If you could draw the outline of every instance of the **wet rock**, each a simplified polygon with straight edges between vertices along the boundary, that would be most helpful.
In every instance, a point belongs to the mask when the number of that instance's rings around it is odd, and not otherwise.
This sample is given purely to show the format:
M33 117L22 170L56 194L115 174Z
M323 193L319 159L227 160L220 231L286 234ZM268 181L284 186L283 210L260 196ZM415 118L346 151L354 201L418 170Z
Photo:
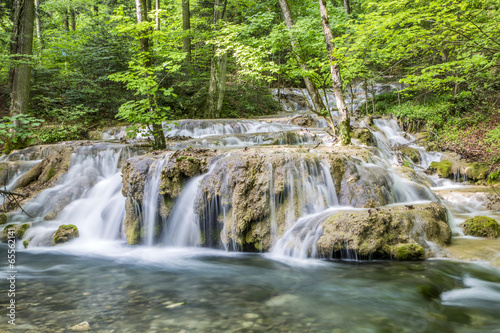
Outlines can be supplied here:
M32 239L27 239L23 241L23 244L24 248L28 248L29 244L31 240Z
M26 231L31 225L28 223L26 223L19 226L16 231L16 236L18 239L22 239L23 238Z
M425 253L423 247L417 244L413 243L406 244L397 244L391 248L391 255L394 259L407 261L410 260L422 260Z
M1 213L0 216L0 225L6 224L8 219L7 215L5 213Z
M2 233L2 238L0 239L4 242L7 242L8 239L11 238L16 235L17 226L14 224L8 224L10 225L6 225Z
M290 120L290 124L296 125L302 127L313 127L314 125L314 120L312 117L308 116L298 116L296 117L295 117Z
M58 229L54 235L53 240L53 244L55 245L65 243L69 241L74 238L78 237L79 233L78 228L74 225L61 225Z
M469 180L473 180L475 181L482 180L486 180L488 175L490 172L490 167L485 163L480 163L477 162L469 164L465 172Z
M357 128L352 131L352 138L359 140L362 143L368 146L372 146L372 136L370 130L366 128Z
M399 148L399 151L412 161L414 163L418 163L421 161L421 157L420 154L417 149L411 147L403 146Z
M370 256L382 258L399 255L399 248L411 253L419 253L419 248L413 247L403 247L401 245L416 244L423 248L429 248L425 240L430 240L440 244L448 244L451 239L451 232L447 222L446 216L442 213L445 208L434 202L430 210L428 205L414 205L412 210L404 206L400 207L388 207L363 211L342 212L329 217L322 223L323 233L317 243L318 251L327 257L336 252L348 250L355 251L362 256ZM431 234L425 231L431 227L437 231ZM415 254L409 257L414 258Z
M453 166L451 162L447 160L442 160L439 162L432 162L430 165L429 169L432 171L437 171L437 173L441 178L445 178L449 177L452 173L452 166Z
M89 331L91 329L89 323L87 322L82 322L76 325L71 327L71 330L74 331Z
M217 154L213 150L205 149L186 149L184 150L179 150L172 154L168 164L162 172L161 177L160 187L161 194L166 195L173 199L177 198L180 194L182 189L186 182L188 180L197 175L207 172L212 158Z
M466 235L469 235L479 237L496 238L500 236L500 226L497 221L491 218L483 216L476 216L476 217L468 219L461 224L460 225Z

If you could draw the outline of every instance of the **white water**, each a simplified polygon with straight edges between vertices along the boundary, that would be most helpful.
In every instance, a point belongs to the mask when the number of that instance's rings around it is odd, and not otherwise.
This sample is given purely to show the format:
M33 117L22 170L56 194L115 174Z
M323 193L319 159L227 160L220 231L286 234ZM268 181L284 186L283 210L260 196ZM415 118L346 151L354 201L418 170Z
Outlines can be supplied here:
M159 215L158 211L159 205L159 201L163 199L160 197L159 188L161 177L161 172L169 161L169 156L154 161L150 167L144 188L144 192L142 206L142 221L146 232L144 240L145 245L151 246L154 244L155 230L158 224Z

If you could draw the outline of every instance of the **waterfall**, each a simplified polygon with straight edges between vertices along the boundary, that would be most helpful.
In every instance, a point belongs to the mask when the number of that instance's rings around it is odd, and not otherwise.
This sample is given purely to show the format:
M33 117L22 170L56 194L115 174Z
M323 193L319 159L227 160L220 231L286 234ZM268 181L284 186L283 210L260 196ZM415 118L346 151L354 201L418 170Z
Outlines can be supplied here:
M150 246L154 244L155 232L158 224L159 216L158 210L160 197L159 192L159 186L161 178L161 173L169 160L168 156L165 158L155 160L151 166L150 166L144 187L144 193L142 205L142 221L145 228L145 233L144 244Z

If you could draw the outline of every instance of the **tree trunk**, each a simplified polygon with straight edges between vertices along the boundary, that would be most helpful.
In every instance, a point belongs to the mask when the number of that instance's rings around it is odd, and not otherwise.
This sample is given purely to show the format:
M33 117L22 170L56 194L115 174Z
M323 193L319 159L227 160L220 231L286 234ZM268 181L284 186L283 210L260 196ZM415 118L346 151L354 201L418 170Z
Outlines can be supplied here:
M326 110L326 108L321 97L318 90L314 84L309 77L305 76L303 78L307 90L311 98L313 105L314 112L321 115L322 110ZM286 0L279 0L280 5L284 16L285 22L287 29L291 32L293 29L294 24L292 16L291 11ZM291 35L291 45L296 55L297 60L303 70L306 72L308 71L308 67L300 57L298 52L298 47L295 39L293 35Z
M160 0L156 0L155 2L156 16L155 14L156 22L156 30L159 31L160 31L160 18L159 14L160 6Z
M10 114L11 117L28 113L30 97L30 85L31 73L30 56L32 55L33 47L34 17L35 11L34 0L15 0L14 5L13 26L13 30L11 38L10 52L13 61L9 73L9 85L11 97ZM18 142L15 147L12 146L12 142L7 142L3 150L8 151L13 148L18 148L24 146L25 142ZM21 128L22 124L19 122L16 123L17 128Z
M63 14L63 21L64 31L69 31L69 16L67 11L66 10Z
M347 15L351 14L350 1L348 0L344 0L343 3L344 3L344 7L346 14L349 14Z
M153 137L154 141L153 145L154 149L165 149L166 145L164 133L161 124L154 123L151 125L152 129ZM147 22L149 19L146 11L145 10L147 7L147 0L135 0L136 7L136 11L137 19L138 23ZM141 32L140 40L141 50L147 58L145 62L145 67L150 67L152 64L151 60L148 54L150 47L149 39L147 36L147 32ZM156 113L157 104L155 95L147 93L149 94L147 95L149 102L149 110L152 114Z
M70 10L71 29L72 31L76 31L76 14L74 9L72 7Z
M216 49L214 45L213 50L214 55L211 62L211 67L209 87L207 102L207 107L205 113L205 118L217 118L221 116L222 104L224 98L226 87L226 80L227 54L216 56L215 57ZM227 4L227 0L215 0L214 7L214 17L213 22L216 26L218 22L225 17L225 13Z
M326 4L326 0L319 0L321 18L325 37L326 46L330 63L334 94L335 94L336 103L340 116L340 137L342 145L347 145L351 143L350 132L350 120L344 98L342 87L342 82L339 68L333 53L335 46L333 43L333 35L329 24Z
M40 46L43 46L43 41L41 31L41 21L40 16L39 7L41 0L36 0L34 1L35 5L35 15L36 31L36 35L39 42Z
M191 61L191 39L189 35L191 27L190 20L190 7L189 0L182 0L182 10L183 26L183 30L186 35L183 39L183 52L187 53L186 59L189 64Z

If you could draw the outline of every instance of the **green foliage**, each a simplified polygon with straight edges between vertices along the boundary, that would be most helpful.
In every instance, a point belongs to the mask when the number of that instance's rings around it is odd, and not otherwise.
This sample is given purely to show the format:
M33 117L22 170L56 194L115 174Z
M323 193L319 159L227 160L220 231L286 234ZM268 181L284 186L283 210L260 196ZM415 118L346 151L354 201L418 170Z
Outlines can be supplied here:
M49 144L63 141L82 140L87 138L88 128L82 124L73 124L69 125L48 125L41 128L36 132L36 137L39 142Z
M496 148L500 148L500 125L487 133L487 137L485 140L486 143Z
M22 147L24 145L31 143L33 139L34 129L40 126L45 121L42 119L38 119L32 116L22 114L11 117L9 116L4 117L0 123L0 144L4 144L9 143L4 148L7 152L13 149Z

